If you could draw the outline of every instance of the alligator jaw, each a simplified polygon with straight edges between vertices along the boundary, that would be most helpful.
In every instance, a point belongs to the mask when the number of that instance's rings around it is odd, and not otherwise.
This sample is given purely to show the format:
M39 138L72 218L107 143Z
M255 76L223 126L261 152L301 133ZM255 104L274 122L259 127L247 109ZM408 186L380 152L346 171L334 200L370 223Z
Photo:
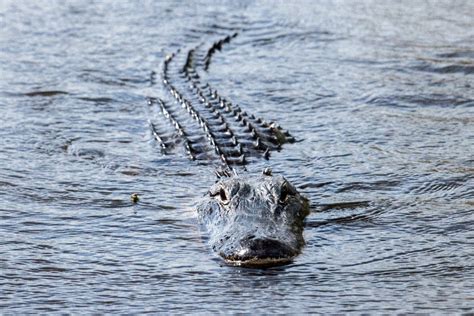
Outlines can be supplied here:
M234 266L254 268L264 268L277 266L286 265L292 263L295 256L287 258L253 258L245 260L223 259L229 265Z

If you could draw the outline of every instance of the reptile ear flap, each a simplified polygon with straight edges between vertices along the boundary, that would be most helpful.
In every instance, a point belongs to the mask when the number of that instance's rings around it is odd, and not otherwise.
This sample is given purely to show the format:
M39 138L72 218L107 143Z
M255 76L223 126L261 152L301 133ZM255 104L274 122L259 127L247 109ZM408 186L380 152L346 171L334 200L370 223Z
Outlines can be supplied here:
M267 167L268 168L265 168L262 172L262 174L268 176L272 176L272 169Z

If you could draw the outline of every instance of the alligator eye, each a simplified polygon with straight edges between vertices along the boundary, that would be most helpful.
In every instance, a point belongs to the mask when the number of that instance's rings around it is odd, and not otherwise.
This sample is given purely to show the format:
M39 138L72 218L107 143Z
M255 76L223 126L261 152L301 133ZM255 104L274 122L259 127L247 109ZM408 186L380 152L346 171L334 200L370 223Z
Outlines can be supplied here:
M219 192L219 196L222 202L226 202L228 201L226 193L224 189L222 187Z
M294 195L294 192L286 185L284 185L281 189L279 200L278 202L282 204L284 204L287 202L288 198L290 195Z
M220 187L222 188L217 188L219 189L209 191L209 195L214 198L218 197L221 203L222 202L224 204L230 203L226 192L224 188Z
M288 192L286 190L282 190L280 194L279 202L281 203L285 203L288 197Z

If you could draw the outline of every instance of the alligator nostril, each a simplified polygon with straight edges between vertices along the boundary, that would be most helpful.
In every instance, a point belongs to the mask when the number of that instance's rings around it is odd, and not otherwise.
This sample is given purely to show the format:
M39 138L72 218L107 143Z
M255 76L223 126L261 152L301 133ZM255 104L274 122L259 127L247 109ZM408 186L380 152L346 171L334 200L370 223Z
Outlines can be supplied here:
M220 197L223 202L227 201L227 196L224 189L222 188L221 188L219 193Z
M251 235L246 238L249 240L254 239L256 236L255 235Z

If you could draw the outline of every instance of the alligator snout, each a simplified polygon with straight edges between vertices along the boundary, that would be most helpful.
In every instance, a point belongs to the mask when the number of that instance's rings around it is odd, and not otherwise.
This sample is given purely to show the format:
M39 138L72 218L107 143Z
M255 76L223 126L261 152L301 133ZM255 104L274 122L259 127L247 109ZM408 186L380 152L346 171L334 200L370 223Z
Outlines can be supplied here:
M284 264L289 262L299 253L291 247L283 242L273 239L264 239L246 238L241 240L238 247L234 251L229 254L220 253L226 262L236 265L257 266Z

